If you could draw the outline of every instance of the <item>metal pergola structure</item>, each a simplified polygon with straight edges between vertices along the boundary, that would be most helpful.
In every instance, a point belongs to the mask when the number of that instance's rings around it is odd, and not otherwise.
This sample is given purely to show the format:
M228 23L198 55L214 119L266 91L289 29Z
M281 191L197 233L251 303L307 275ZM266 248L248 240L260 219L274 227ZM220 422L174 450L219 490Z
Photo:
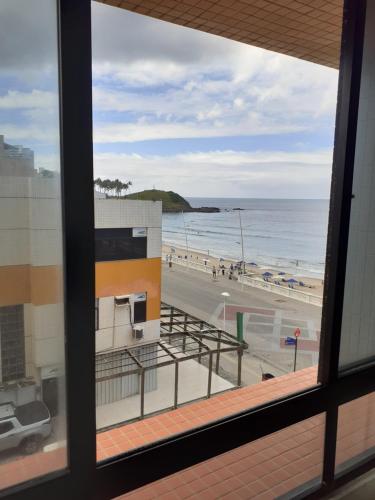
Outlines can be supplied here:
M220 362L220 354L226 352L237 352L237 386L241 386L242 355L247 346L244 342L240 342L232 335L173 306L162 303L161 308L160 339L151 343L123 348L113 351L96 355L96 383L103 382L122 377L137 374L140 378L139 388L140 400L140 418L144 417L145 374L149 370L153 370L174 364L174 399L173 408L178 408L179 364L185 361L197 359L200 364L206 355L208 360L207 398L211 398L212 388L212 376L214 360L216 356L215 373L219 374Z
M241 386L241 359L243 350L247 348L247 344L243 342L238 341L236 337L220 329L213 325L193 316L174 306L162 303L161 308L161 337L167 337L170 344L174 344L180 342L179 347L182 348L182 352L186 353L188 339L192 339L199 343L199 363L201 360L201 356L210 352L216 354L216 362L215 371L218 375L220 364L220 352L238 352L238 372L237 385ZM216 344L216 348L212 348L206 343L212 343Z

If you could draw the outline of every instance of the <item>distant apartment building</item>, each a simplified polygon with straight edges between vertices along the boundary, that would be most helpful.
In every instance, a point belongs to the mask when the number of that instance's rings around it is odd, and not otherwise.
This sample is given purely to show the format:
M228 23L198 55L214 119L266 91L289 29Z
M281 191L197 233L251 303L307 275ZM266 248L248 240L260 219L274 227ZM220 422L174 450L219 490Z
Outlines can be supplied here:
M58 176L46 178L35 170L33 152L29 149L5 143L4 137L0 135L0 227L2 244L0 248L0 401L13 401L18 405L41 396L47 401L52 413L56 413L58 404L64 404L58 398L63 398L63 390L58 390L59 381L64 373L64 343L62 267L63 258L62 253L60 198Z
M64 379L63 261L61 237L60 192L57 175L46 176L34 169L33 151L19 146L9 146L0 135L0 228L2 239L0 256L0 401L14 401L17 405L38 398L43 399L54 415L64 402L64 388L60 381ZM106 367L107 373L114 373L108 367L108 354L114 352L127 357L126 347L134 345L147 360L147 352L152 357L155 349L151 345L160 336L161 212L161 203L125 200L101 199L95 198L96 239L96 329L97 365ZM136 376L115 377L99 384L99 405L137 393L139 382ZM150 369L144 390L152 390L157 380Z
M5 143L4 136L0 134L0 176L31 176L35 174L34 165L34 154L32 150L18 145L12 145Z

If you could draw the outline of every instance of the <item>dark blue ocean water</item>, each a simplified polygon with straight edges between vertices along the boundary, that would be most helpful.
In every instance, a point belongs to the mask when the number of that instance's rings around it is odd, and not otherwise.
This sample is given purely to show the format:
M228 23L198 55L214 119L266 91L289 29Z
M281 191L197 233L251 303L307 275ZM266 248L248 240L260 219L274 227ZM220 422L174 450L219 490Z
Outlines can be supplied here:
M253 261L262 266L269 266L302 275L322 277L324 272L329 204L329 200L310 200L215 198L187 198L193 207L214 206L223 210L219 213L211 213L163 214L163 241L186 248L184 219L189 248L207 252L218 257L223 257L241 260L240 215L242 220L245 262ZM242 211L233 211L233 208L242 208Z

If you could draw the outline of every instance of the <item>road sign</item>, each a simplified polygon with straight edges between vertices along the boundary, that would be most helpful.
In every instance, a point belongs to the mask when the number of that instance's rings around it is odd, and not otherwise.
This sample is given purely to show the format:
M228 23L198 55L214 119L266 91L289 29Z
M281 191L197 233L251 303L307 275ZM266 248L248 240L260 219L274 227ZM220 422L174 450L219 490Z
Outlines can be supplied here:
M294 331L294 335L297 339L301 334L301 332L299 328L296 328L295 333Z
M292 337L286 337L284 341L285 345L296 345L296 339Z

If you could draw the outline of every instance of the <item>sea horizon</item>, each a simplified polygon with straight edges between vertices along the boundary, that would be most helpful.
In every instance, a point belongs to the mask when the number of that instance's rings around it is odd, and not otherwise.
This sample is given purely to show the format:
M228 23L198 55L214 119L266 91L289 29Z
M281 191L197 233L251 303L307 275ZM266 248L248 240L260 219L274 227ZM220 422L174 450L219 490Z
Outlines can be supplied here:
M194 196L180 195L187 200L202 199L232 199L255 200L293 200L304 201L302 200L313 201L315 200L320 201L328 201L331 199L329 198L292 198L288 197L288 198L284 197L280 198L270 197L247 197L219 196L213 197L215 196L207 196L203 197L199 196Z
M296 275L323 278L324 273L329 204L329 199L263 198L203 197L186 197L193 207L215 206L222 211L215 213L190 212L186 213L163 213L163 222L162 235L163 241L181 248L186 248L186 237L189 248L218 257L227 258L238 261L242 259L240 220L242 225L244 250L244 261L249 262L256 262L259 266L282 270Z

